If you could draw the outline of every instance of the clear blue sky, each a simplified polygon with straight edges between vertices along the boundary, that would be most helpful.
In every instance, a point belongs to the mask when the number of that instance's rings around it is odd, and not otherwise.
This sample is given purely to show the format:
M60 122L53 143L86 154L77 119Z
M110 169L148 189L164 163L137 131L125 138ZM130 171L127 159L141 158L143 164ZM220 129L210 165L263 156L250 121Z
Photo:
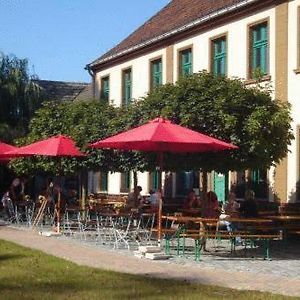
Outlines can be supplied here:
M85 65L97 58L130 34L134 30L169 2L169 0L89 0L0 0L0 51L6 54L14 54L19 58L25 58L29 59L30 72L38 75L41 79L71 81L90 81L90 77L84 69Z

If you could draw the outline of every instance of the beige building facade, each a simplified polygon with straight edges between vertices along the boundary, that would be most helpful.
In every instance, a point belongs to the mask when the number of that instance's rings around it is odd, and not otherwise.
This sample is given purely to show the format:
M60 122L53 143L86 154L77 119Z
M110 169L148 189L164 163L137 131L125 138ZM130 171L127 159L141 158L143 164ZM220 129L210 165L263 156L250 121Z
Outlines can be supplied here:
M146 95L150 90L156 79L162 84L169 82L175 83L185 67L190 68L193 73L203 70L220 73L231 78L237 77L243 79L249 85L253 84L253 69L259 67L262 72L262 84L270 84L274 90L273 96L282 101L287 101L291 104L293 121L292 126L295 138L289 148L290 152L280 164L266 171L265 178L269 188L265 197L272 202L275 198L285 202L298 202L298 183L300 179L300 65L300 0L280 1L257 0L225 1L203 1L174 0L130 36L113 49L87 66L93 78L95 98L100 99L105 98L110 104L115 106L126 105L130 99L138 99ZM119 194L122 190L122 175L117 173L107 175L106 192L113 194ZM90 174L90 190L101 192L101 173ZM147 194L149 189L150 179L147 173L139 173L139 183ZM238 174L230 174L226 179L226 189L238 180ZM173 191L171 195L176 196L176 174L172 178ZM214 189L214 181L223 174L211 175L210 185ZM160 29L159 25L165 17L166 28ZM184 5L194 5L193 9L187 10ZM127 187L132 184L127 177ZM205 2L204 8L197 2ZM160 77L155 77L155 68ZM152 35L147 34L152 31Z

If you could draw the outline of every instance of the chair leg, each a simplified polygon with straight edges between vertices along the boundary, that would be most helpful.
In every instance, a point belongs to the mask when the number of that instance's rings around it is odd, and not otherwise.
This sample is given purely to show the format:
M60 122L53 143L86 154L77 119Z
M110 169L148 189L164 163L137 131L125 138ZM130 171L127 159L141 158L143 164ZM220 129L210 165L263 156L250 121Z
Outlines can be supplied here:
M267 260L271 260L270 255L270 243L269 239L265 239L264 242L264 259Z
M170 239L167 235L165 238L165 253L166 255L170 255Z
M201 240L199 239L195 239L195 261L200 261L201 253Z

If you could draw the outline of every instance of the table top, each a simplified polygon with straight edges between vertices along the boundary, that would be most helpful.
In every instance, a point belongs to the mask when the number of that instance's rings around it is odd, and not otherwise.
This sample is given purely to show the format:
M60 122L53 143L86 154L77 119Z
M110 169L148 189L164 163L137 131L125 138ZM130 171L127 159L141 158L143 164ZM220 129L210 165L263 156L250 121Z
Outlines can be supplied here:
M300 215L286 215L278 216L280 215L277 215L273 216L269 216L265 217L267 218L274 221L300 221Z
M194 223L201 222L218 222L218 219L212 218L193 217L191 217L193 216L162 216L162 219L170 220L171 221L175 221L179 223L183 223L194 222Z
M190 216L162 216L162 218L167 220L179 222L177 223L186 223L191 222L198 223L203 222L205 223L212 222L227 221L235 223L260 223L258 224L267 223L272 223L272 219L260 218L228 218L224 220L213 218L194 217Z
M201 209L199 208L191 208L189 209L179 209L181 210L178 210L184 214L189 215L199 215L199 217L201 213Z
M227 221L234 223L260 223L258 224L265 223L272 223L272 221L271 219L263 218L229 218L224 220ZM220 221L222 221L221 219Z

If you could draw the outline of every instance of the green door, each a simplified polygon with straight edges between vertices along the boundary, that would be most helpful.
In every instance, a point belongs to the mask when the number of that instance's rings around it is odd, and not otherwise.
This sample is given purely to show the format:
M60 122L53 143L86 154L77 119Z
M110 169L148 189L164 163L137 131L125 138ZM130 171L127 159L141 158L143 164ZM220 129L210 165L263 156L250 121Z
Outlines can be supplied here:
M226 198L227 188L228 182L227 178L228 176L224 174L220 173L214 172L214 190L218 198L218 201L224 203Z

